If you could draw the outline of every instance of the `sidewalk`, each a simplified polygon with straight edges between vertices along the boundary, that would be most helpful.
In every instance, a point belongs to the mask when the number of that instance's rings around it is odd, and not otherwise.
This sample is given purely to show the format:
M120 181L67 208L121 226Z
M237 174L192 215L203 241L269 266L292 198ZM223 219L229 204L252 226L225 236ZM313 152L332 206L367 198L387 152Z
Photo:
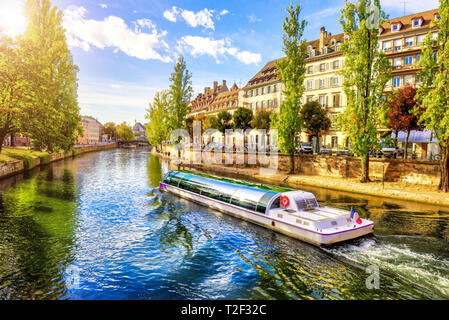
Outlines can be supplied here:
M361 183L356 179L302 175L293 174L289 175L285 172L278 171L273 174L261 174L260 169L250 168L244 168L226 167L215 165L208 166L198 165L190 165L191 168L206 172L220 174L231 174L240 178L255 179L262 182L275 184L284 183L292 187L297 187L301 185L317 187L340 191L404 200L444 206L449 206L449 193L440 192L436 186L430 185L422 185L399 182L385 182L383 187L381 180L369 183ZM184 169L189 169L189 166L185 166Z

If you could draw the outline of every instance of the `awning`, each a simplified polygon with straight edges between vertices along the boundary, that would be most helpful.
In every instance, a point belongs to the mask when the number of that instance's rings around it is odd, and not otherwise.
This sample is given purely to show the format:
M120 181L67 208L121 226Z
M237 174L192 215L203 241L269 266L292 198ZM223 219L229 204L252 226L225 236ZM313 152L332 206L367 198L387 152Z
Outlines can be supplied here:
M410 134L408 142L411 143L437 143L437 139L433 133L429 130L418 131L412 130ZM397 141L400 142L405 142L407 134L407 132L405 131L400 131L398 134ZM391 137L395 140L396 136L395 132L392 132Z

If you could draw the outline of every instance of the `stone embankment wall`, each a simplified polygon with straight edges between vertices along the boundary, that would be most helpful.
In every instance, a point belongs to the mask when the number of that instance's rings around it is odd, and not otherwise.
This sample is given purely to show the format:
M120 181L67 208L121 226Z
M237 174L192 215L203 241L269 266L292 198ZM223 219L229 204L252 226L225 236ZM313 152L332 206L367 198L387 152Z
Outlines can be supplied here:
M71 157L81 154L89 152L101 151L106 150L112 149L117 147L116 143L106 145L96 146L75 147L75 151L63 152L50 154L50 162L52 162ZM34 157L34 165L30 168L26 168L24 161L20 160L8 162L0 166L0 179L8 177L16 174L21 173L28 169L28 170L41 165L41 158L37 157Z
M403 182L415 184L438 185L440 177L440 171L439 162L395 159L386 159L370 158L370 176L372 179L383 180L387 182ZM355 157L330 156L316 155L295 155L295 173L299 174L337 177L348 178L360 178L361 162L359 158ZM267 166L258 162L252 164L248 164L248 154L245 154L243 164L236 164L236 156L235 151L231 157L227 165L224 151L221 159L223 166L242 168L261 167ZM278 154L278 165L277 169L284 172L289 171L290 165L290 156L285 154ZM195 155L191 150L182 153L183 163L194 163ZM167 147L164 152L158 155L168 159L177 153ZM204 168L205 161L201 162Z

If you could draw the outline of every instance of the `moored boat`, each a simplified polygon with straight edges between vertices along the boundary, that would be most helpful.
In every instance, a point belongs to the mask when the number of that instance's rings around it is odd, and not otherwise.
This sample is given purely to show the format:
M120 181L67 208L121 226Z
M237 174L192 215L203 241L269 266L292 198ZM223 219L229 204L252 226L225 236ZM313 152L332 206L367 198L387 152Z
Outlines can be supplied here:
M348 211L319 205L313 193L298 190L262 185L258 185L186 171L171 171L165 174L160 184L160 190L165 191L234 216L254 223L309 243L316 245L328 245L365 236L373 232L374 223L367 219L361 219L354 210Z

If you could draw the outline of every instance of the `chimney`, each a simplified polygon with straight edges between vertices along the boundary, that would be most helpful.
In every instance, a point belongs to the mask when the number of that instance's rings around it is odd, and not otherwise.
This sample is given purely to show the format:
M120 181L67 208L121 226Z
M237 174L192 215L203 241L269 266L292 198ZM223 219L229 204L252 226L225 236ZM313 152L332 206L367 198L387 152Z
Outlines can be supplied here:
M218 82L216 81L214 81L213 84L213 89L214 91L217 90L218 86Z
M226 85L226 80L222 80L222 86L225 87Z
M321 53L324 46L324 41L327 36L327 32L325 31L325 27L323 27L325 26L321 27L320 32L320 36L319 49Z

